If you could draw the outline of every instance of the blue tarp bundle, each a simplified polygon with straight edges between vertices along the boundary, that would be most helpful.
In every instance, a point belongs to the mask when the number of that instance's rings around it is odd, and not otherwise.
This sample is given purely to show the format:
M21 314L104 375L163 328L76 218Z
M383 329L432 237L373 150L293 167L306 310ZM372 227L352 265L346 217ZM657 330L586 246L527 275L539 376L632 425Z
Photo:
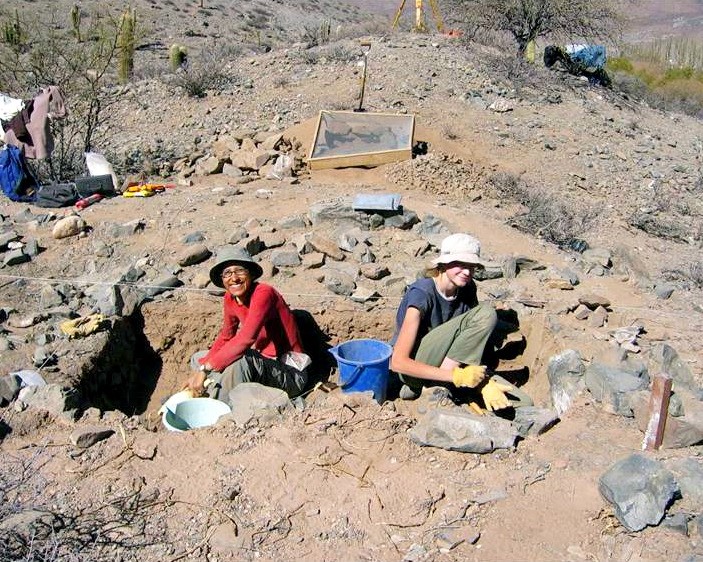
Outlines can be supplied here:
M604 67L606 63L606 47L601 45L579 44L573 44L571 45L566 45L565 49L571 59L580 63L589 68L595 68L599 69Z

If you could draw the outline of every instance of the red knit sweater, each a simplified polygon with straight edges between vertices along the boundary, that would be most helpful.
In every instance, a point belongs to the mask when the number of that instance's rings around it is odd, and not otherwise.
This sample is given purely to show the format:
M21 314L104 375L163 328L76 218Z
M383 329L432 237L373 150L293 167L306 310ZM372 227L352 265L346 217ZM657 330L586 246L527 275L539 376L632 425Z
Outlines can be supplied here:
M253 348L268 358L277 358L289 351L304 352L295 320L292 312L280 293L271 286L263 283L255 283L248 303L239 304L229 292L224 295L224 318L221 330L206 356L201 359L201 363L209 363L215 371L222 371L242 356L248 348Z

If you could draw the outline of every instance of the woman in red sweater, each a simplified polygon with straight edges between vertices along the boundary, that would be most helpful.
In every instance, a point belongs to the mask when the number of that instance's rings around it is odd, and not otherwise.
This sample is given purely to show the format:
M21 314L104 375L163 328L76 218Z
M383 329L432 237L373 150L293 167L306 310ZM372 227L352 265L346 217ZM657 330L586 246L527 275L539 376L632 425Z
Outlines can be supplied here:
M233 246L225 246L218 253L217 260L210 272L210 278L213 284L225 290L223 326L208 352L197 352L191 359L191 366L194 370L186 385L197 396L205 394L205 382L207 378L216 383L207 386L207 395L229 402L229 391L241 382L255 382L284 390L291 398L299 395L308 383L305 368L310 360L304 353L294 315L280 293L268 284L257 282L263 270L244 249Z

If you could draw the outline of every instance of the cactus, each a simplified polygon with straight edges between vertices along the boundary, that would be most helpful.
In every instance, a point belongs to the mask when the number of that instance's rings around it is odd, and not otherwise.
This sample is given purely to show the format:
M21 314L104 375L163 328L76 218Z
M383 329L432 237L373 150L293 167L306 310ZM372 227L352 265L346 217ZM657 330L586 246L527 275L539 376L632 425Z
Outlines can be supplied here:
M331 28L331 24L330 20L322 20L320 27L320 44L325 44L329 42L330 38Z
M118 77L121 83L126 83L131 76L134 68L135 36L136 20L136 10L129 8L122 14L120 26L118 42L119 50L119 60Z
M71 21L74 35L79 43L81 42L81 33L80 29L81 21L81 11L79 5L74 5L72 8L70 13L71 17Z
M187 61L187 49L185 46L178 44L172 44L169 50L169 59L170 67L173 72L177 71L179 69L184 67Z
M26 38L20 22L18 11L15 11L15 21L7 21L3 22L2 31L2 40L14 50L20 50Z

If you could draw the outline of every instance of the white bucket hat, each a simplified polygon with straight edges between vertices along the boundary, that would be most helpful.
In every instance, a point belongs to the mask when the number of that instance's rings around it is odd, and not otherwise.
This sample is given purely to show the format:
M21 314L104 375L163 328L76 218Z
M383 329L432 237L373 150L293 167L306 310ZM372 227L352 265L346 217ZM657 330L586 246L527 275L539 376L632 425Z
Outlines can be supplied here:
M458 262L475 265L483 269L484 264L480 257L481 246L479 240L472 236L464 233L457 233L447 237L441 242L440 255L431 262L435 265L442 264L447 264L453 262Z

